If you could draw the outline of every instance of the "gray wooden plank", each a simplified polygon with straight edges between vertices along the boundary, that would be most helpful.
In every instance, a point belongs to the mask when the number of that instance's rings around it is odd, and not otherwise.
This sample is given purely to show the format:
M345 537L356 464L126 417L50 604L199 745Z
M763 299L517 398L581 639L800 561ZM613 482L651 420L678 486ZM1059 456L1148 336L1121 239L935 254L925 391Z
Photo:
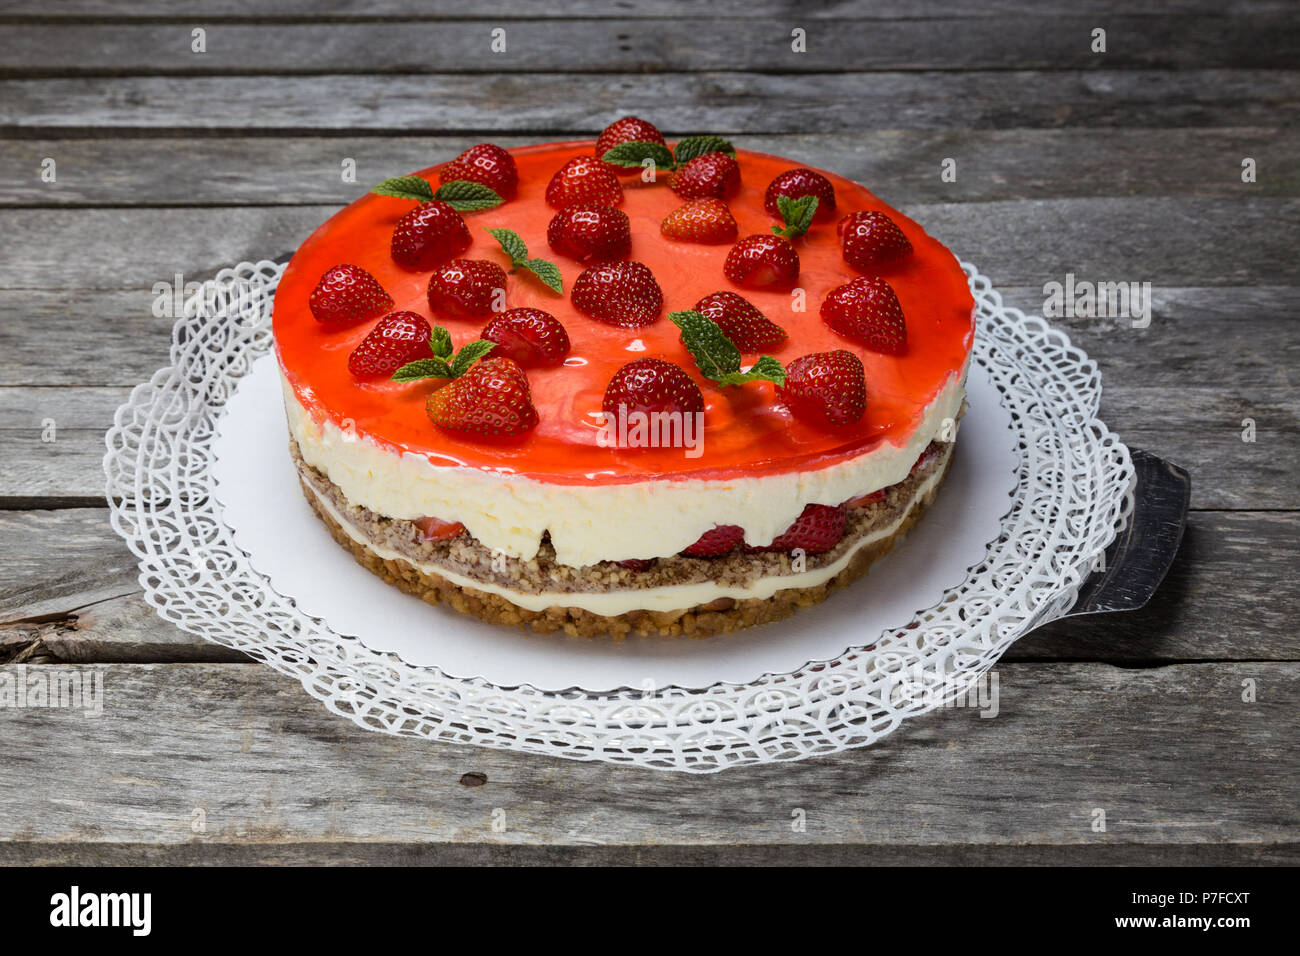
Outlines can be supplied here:
M737 72L669 73L648 81L643 74L500 74L487 81L475 75L343 75L264 77L136 77L0 80L0 130L12 135L47 136L106 130L143 133L169 131L341 132L376 130L426 134L471 131L594 134L614 117L630 111L656 120L666 133L705 130L721 133L831 132L879 129L932 129L1010 127L1295 126L1300 113L1300 71L1209 69L1205 70L1141 70L835 73L767 75Z
M1007 654L1009 660L1073 659L1136 664L1173 661L1300 659L1293 620L1300 609L1291 578L1300 554L1300 515L1276 512L1191 512L1183 546L1167 580L1145 611L1056 622L1016 643ZM0 512L0 651L39 640L60 660L75 662L233 660L241 656L218 646L205 644L158 617L142 598L134 559L111 529L104 509ZM868 597L872 586L868 577L855 592Z
M1191 664L1134 671L1101 665L1011 664L999 666L998 715L982 720L974 709L946 709L910 722L874 747L791 765L745 768L702 778L397 739L363 730L329 713L292 681L265 668L240 665L103 665L104 709L98 716L58 709L0 709L12 729L0 735L0 835L6 862L84 862L131 855L178 860L242 848L245 859L327 862L367 856L367 847L413 847L428 861L501 858L505 847L536 861L582 858L590 848L603 848L603 861L637 862L648 843L660 848L657 861L763 859L776 862L815 846L827 862L895 860L903 847L918 861L950 860L959 847L1004 848L1003 861L1167 862L1174 847L1194 850L1198 860L1296 862L1298 775L1291 735L1300 693L1300 664ZM45 680L54 667L28 669L27 679ZM1243 681L1255 682L1256 700L1243 703ZM459 783L471 771L487 777L479 787ZM1093 830L1097 809L1105 812L1105 833ZM800 809L807 818L802 833L790 825Z
M36 17L58 21L76 21L91 17L114 23L132 19L273 22L306 18L335 21L390 19L398 20L535 17L538 11L534 0L483 0L467 13L462 0L281 0L272 8L245 0L206 0L183 2L172 0L66 0L53 7L35 0L0 0L0 16L17 20ZM1134 6L1126 0L820 0L815 5L799 0L713 0L703 6L696 0L569 0L557 17L596 17L711 20L721 18L792 17L800 21L856 17L877 20L955 16L971 18L1011 15L1129 14ZM1284 0L1239 0L1232 8L1237 15L1279 14L1294 9ZM1179 0L1178 8L1183 14L1222 15L1224 5L1216 0Z
M975 264L999 286L1041 288L1048 280L1063 280L1067 272L1092 281L1145 281L1164 286L1300 285L1300 262L1294 254L1293 238L1300 229L1300 200L1248 197L1238 199L1118 198L1007 201L983 203L900 203L900 208L941 239L960 257ZM188 281L239 261L284 258L338 207L312 205L272 207L60 209L0 209L0 235L6 236L6 254L0 262L0 289L147 289L181 271Z
M889 130L842 134L743 135L735 138L741 145L835 171L866 185L892 202L974 201L1130 196L1221 197L1300 195L1300 132L1272 127L1219 129ZM0 143L0 205L204 205L323 204L348 202L370 184L453 157L481 137L345 137L213 137L8 140ZM1241 181L1241 160L1247 156L1257 161L1257 182L1245 187ZM938 164L949 156L958 162L957 181L941 183ZM42 162L49 157L57 163L54 183L41 180ZM492 137L506 147L536 142L538 138ZM343 182L343 160L354 160L357 182Z
M804 53L792 50L791 19L687 19L527 19L507 24L505 51L492 50L493 31L503 28L499 18L403 23L398 30L390 22L207 24L202 53L192 50L191 23L142 24L20 23L0 32L0 76L294 74L351 73L636 72L648 73L747 70L762 72L854 72L879 70L1195 68L1226 67L1293 68L1300 20L1293 15L1113 15L1106 18L1107 53L1093 52L1092 32L1098 17L1026 14L898 20L824 19L806 25Z

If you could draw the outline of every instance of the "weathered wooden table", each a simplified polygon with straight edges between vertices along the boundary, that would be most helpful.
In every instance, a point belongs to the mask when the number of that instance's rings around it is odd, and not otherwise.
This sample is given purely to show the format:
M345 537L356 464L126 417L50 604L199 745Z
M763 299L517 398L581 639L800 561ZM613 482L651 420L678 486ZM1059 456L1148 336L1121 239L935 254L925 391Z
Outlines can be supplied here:
M297 0L277 14L234 0L185 3L6 0L0 13L0 581L0 674L77 667L105 674L105 710L96 718L43 707L0 708L0 862L273 861L1295 862L1298 857L1296 575L1300 535L1297 314L1300 310L1300 75L1295 7L1188 0L1178 17L1130 12L1130 4L1063 2L815 4L730 0L701 4L566 2L564 19L541 19L525 0L484 0L467 13L450 2ZM1129 443L1177 461L1193 473L1193 510L1180 556L1158 598L1143 612L1058 622L1018 642L1000 665L1000 716L949 709L909 723L878 746L825 759L698 778L391 739L331 716L288 678L165 624L143 603L133 560L107 524L100 462L105 428L132 386L166 363L171 317L153 315L154 283L199 280L238 260L285 257L323 218L380 179L431 164L487 137L503 144L590 135L624 112L645 114L671 134L706 130L848 174L907 211L990 276L1013 304L1040 312L1048 281L1151 282L1150 325L1108 317L1059 320L1103 368L1105 420ZM493 30L505 29L506 52L492 53ZM807 53L792 51L793 30L805 30Z

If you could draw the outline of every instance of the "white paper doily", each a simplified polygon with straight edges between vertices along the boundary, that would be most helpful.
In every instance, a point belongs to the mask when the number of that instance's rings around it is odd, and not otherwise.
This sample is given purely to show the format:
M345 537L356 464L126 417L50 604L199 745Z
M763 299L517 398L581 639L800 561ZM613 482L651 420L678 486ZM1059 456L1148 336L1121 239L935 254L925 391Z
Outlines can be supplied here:
M987 279L966 265L978 311L975 356L1009 407L1020 445L1019 485L988 554L939 603L873 643L795 671L695 690L670 686L598 692L497 686L481 678L454 678L431 666L415 666L340 635L267 585L222 520L211 469L217 420L251 363L271 349L271 300L283 266L264 261L223 270L196 295L176 324L170 366L133 391L106 437L105 466L112 524L138 558L145 597L161 616L187 631L248 654L297 679L331 710L365 727L394 734L498 747L548 755L696 772L806 757L871 744L910 718L960 696L1023 633L1068 611L1093 563L1126 522L1133 469L1127 450L1097 418L1101 381L1095 364L1041 318L1005 307Z

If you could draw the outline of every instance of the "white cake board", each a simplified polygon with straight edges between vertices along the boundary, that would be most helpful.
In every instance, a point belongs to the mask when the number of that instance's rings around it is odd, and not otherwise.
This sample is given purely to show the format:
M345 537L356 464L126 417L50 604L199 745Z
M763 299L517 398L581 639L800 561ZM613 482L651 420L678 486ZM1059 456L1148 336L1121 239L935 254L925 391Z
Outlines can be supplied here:
M953 462L935 503L905 540L858 582L784 621L705 639L646 637L619 641L539 634L492 625L404 594L358 565L331 537L303 497L290 456L275 357L258 358L229 401L214 446L215 494L238 545L278 593L292 598L304 613L324 620L338 634L354 637L376 652L391 652L414 666L434 666L451 677L482 678L500 687L530 686L547 692L578 688L591 692L628 688L704 688L719 683L747 684L764 675L794 672L809 662L837 659L848 648L873 644L884 630L906 625L918 611L931 607L983 559L1013 501L1019 463L1012 420L984 369L972 362L968 380L969 410L963 420Z

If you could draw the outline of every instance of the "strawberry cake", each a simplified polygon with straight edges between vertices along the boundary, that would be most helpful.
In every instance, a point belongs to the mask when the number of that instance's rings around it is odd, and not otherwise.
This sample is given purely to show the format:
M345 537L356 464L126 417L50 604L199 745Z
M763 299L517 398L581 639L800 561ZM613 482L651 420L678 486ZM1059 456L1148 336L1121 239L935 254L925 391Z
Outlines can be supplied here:
M364 566L409 593L492 622L591 637L633 633L701 636L780 619L857 579L909 531L938 493L954 448L974 330L972 295L956 258L918 225L844 177L704 135L668 142L651 123L629 116L610 125L598 139L505 150L484 142L443 164L383 183L324 223L293 256L275 294L273 327L294 460L305 497L338 542Z

